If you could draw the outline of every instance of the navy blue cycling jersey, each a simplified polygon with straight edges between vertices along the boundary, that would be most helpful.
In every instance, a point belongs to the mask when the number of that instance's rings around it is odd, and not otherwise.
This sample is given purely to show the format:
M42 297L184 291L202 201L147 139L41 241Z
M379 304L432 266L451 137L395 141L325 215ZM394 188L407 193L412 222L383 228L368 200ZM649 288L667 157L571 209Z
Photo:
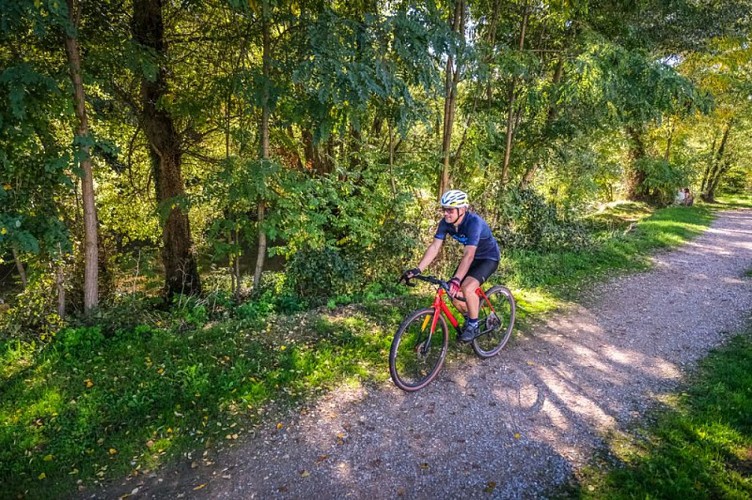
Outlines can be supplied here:
M500 253L498 245L487 223L478 215L472 212L466 212L465 216L460 226L455 229L454 225L447 222L443 219L440 222L435 235L437 239L444 240L447 234L465 246L469 245L473 245L477 247L474 259L478 260L483 259L487 259L496 261L500 261Z

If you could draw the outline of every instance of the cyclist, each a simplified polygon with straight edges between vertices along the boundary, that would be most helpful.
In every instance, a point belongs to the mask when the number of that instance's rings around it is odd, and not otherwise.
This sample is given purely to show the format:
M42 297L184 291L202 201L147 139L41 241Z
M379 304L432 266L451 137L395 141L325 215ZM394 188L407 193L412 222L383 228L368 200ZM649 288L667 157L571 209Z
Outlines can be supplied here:
M478 335L480 330L478 322L479 298L474 291L497 269L500 258L499 247L487 223L476 213L469 211L469 203L467 194L460 190L449 190L442 195L440 202L444 218L440 221L433 241L426 250L418 266L403 273L402 279L409 279L419 274L429 266L439 254L445 238L448 235L464 245L464 254L452 277L448 282L450 287L448 293L453 300L454 304L465 316L466 321L459 339L464 342L470 342ZM466 302L457 301L456 298L464 298Z

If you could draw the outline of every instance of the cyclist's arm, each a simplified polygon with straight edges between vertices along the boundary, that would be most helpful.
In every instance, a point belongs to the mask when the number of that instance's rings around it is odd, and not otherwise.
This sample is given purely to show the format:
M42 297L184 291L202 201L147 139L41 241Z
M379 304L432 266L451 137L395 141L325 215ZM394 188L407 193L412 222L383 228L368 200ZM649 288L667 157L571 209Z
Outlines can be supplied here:
M417 267L423 272L433 261L438 255L443 244L443 239L434 238L433 242L429 246L426 250L420 262Z
M477 246L473 245L467 245L464 249L464 253L456 272L455 275L461 282L466 275L475 257Z

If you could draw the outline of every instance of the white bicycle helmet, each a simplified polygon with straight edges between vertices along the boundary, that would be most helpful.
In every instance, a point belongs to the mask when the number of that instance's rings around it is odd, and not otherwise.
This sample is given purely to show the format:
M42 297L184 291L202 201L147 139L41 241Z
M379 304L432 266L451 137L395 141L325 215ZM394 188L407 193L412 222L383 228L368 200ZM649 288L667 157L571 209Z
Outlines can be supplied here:
M449 190L442 195L440 202L441 206L445 208L459 208L468 207L469 205L468 197L466 193L460 190Z

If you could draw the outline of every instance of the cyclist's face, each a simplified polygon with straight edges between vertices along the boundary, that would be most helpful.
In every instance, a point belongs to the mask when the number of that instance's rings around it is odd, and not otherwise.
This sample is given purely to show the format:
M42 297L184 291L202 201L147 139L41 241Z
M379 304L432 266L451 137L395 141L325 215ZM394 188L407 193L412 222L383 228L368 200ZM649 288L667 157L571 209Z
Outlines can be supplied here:
M444 219L447 223L456 224L462 215L461 210L465 210L464 209L445 207L442 208Z

